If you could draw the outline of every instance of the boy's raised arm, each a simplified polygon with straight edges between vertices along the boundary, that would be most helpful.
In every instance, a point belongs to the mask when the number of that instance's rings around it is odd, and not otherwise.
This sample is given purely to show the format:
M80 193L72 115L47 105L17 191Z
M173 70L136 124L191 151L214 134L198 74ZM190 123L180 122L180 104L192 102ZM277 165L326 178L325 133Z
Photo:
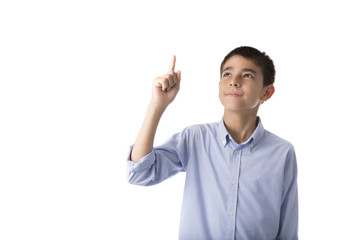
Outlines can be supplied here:
M165 75L160 76L153 80L152 89L152 97L148 107L146 115L140 131L133 147L131 154L131 161L138 162L141 158L145 156L153 150L153 144L157 127L163 113L167 107L175 98L180 88L181 71L175 72L176 55L174 55L169 66L168 71Z

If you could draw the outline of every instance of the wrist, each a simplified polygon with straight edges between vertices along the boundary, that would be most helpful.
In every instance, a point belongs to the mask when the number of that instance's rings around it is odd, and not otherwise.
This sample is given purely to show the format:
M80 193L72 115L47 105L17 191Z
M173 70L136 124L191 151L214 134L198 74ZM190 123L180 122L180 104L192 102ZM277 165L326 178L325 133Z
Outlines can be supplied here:
M160 104L156 103L152 99L148 105L148 110L155 113L155 114L159 114L162 115L162 114L166 109L168 105Z

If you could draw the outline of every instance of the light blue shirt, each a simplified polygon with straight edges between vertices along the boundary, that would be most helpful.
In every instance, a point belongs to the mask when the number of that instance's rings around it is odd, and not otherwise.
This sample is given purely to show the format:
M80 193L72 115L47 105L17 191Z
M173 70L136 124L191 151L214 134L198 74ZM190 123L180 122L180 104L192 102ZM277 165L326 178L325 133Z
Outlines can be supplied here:
M237 144L231 137L226 128L222 119L219 123L215 123L191 126L174 135L162 145L155 148L137 163L132 162L128 157L128 179L130 183L147 186L159 183L179 172L186 172L186 176L180 225L180 234L179 239L187 240L192 239L224 239L263 240L279 239L290 240L297 239L298 221L297 166L294 148L290 143L264 129L259 117L258 125L250 138L245 143Z

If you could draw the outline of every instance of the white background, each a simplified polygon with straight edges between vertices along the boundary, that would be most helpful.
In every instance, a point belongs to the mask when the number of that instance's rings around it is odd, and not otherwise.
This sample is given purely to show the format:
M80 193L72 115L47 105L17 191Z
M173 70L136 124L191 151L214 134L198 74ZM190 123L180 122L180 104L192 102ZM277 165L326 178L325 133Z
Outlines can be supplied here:
M0 239L177 239L183 187L185 174L180 174L156 186L146 188L127 184L125 162L129 145L133 143L140 128L151 92L151 82L156 76L165 74L172 54L177 54L177 69L182 69L182 87L177 98L164 115L156 139L157 144L191 124L219 121L222 115L222 107L218 99L219 66L224 56L235 47L249 45L267 52L273 59L277 68L276 93L259 111L265 128L292 142L297 151L299 174L298 178L300 213L299 235L300 239L359 239L360 198L358 192L360 182L358 144L360 118L358 112L360 38L358 33L360 18L356 1L153 1L82 1L78 0L48 1L12 1L0 2Z

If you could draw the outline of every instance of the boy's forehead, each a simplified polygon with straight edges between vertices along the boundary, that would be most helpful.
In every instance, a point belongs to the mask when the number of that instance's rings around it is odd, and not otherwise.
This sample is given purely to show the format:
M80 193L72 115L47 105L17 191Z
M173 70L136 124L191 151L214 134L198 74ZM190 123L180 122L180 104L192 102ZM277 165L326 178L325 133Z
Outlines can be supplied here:
M252 59L246 58L240 55L235 55L231 57L225 62L223 69L230 67L241 66L245 67L260 68Z

